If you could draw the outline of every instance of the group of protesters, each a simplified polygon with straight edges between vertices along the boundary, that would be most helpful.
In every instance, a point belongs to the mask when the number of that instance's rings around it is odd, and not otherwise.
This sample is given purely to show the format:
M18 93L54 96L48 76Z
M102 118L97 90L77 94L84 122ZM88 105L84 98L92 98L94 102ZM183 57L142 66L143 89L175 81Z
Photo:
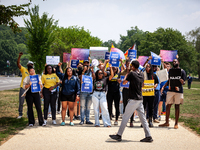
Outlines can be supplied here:
M140 65L138 61L127 58L124 63L120 58L121 67L113 67L109 62L109 60L99 61L98 68L95 68L91 63L90 57L86 60L83 61L83 63L79 62L76 69L72 69L70 62L72 61L67 62L67 66L66 69L62 70L62 63L59 63L55 68L51 65L46 65L43 73L39 82L40 86L42 90L40 92L32 93L30 88L32 84L30 80L30 75L35 75L34 64L31 60L27 64L27 69L20 64L20 59L23 53L19 53L17 64L22 74L22 78L19 96L19 118L22 117L24 99L26 98L28 108L27 113L30 127L35 125L35 121L33 111L33 102L36 108L38 117L39 125L43 126L47 125L48 110L50 104L52 117L52 124L57 124L56 119L56 101L59 107L60 107L59 103L61 102L62 109L61 113L62 119L61 126L65 126L65 119L67 110L70 118L70 122L69 125L74 126L73 119L78 116L79 108L76 103L80 104L80 125L86 124L95 126L96 127L100 127L100 118L102 118L104 127L111 127L111 120L115 117L113 125L118 125L118 119L120 115L120 102L123 102L123 112L122 121L118 133L110 136L113 140L121 141L121 137L128 121L130 118L130 127L133 127L134 114L138 115L145 133L145 138L140 141L143 142L152 142L153 140L148 127L153 127L153 123L158 123L161 119L161 114L166 112L166 123L158 125L161 127L165 127L169 126L169 117L171 105L175 103L175 122L174 129L178 128L179 111L180 111L179 107L183 102L183 85L185 84L186 76L185 70L181 69L181 77L180 81L182 85L179 87L171 87L169 80L160 83L159 78L155 73L160 70L159 66L149 64L149 60L153 58L150 55L143 66L144 70L139 70ZM93 78L93 92L81 92L82 80L82 75L89 76ZM142 96L142 88L144 85L144 80L154 80L154 95L150 96ZM95 122L91 122L90 117L90 110L93 103ZM173 60L172 64L174 69L180 68L178 58ZM161 62L168 72L172 68L170 63L162 61ZM44 109L43 114L41 108L41 98L44 98ZM129 81L129 87L120 87L121 82L126 85ZM114 100L115 115L113 115L113 102ZM122 81L120 78L122 75L126 77Z

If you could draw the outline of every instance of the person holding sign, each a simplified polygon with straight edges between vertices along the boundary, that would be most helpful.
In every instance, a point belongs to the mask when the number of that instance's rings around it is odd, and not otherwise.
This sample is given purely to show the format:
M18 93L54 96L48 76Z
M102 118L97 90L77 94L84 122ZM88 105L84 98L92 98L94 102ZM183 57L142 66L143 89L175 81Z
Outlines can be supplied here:
M143 103L142 88L144 80L144 76L142 72L138 70L139 66L139 62L137 60L133 60L135 61L132 61L130 67L132 71L127 75L126 74L124 81L123 79L123 84L130 82L129 87L129 100L124 113L120 127L116 135L109 135L110 137L111 138L115 140L120 141L122 140L122 135L129 119L135 111L136 109L139 116L141 122L145 133L145 138L139 141L142 142L152 142L153 140L151 136L147 121L146 122L145 114L143 106Z
M33 90L31 86L33 84L39 84L42 89L42 84L40 80L39 83L32 83L30 80L30 76L27 76L23 81L23 88L27 91L26 94L26 100L28 108L28 119L29 125L30 127L34 126L35 122L35 120L33 110L33 102L37 111L38 119L40 127L41 126L46 126L46 124L44 124L44 121L42 115L41 105L40 96L39 92L37 92L33 93L32 90ZM29 66L28 69L29 74L31 75L35 75L35 71L33 67L32 69L32 66Z
M93 107L94 105L95 122L95 127L100 127L99 118L99 106L101 109L103 123L105 127L111 127L111 124L109 114L107 109L106 92L106 87L108 83L108 81L112 79L114 75L111 65L110 66L111 70L111 75L109 76L105 76L103 71L101 70L97 70L95 74L94 87L94 92L92 97Z
M41 97L44 97L44 122L46 125L47 121L47 116L48 112L49 104L51 105L52 119L52 124L56 125L56 105L57 93L56 89L58 85L59 87L59 79L57 75L55 73L52 66L50 65L46 65L45 67L45 71L41 78L42 82L43 86L44 85L43 89L41 93Z
M169 75L169 79L166 83L162 88L161 90L161 94L162 94L165 87L168 86L169 86L169 89L167 93L166 102L166 122L163 124L159 125L159 127L168 127L169 125L169 121L170 109L172 104L175 104L175 122L174 129L178 129L178 122L180 110L180 104L183 104L183 86L181 86L185 84L186 76L186 74L184 70L179 67L179 63L178 59L174 59L173 62L173 68L169 70ZM177 84L172 84L173 80L176 81L174 80L179 81L175 83ZM170 74L176 74L178 75L171 75ZM178 74L177 73L178 71Z
M73 126L74 126L73 120L74 112L74 103L76 99L76 97L79 97L80 93L80 83L78 77L74 76L72 73L73 69L70 67L67 68L65 72L66 73L61 73L59 69L62 63L59 63L57 68L56 69L56 73L59 78L62 79L62 89L61 93L62 109L62 121L61 125L64 126L65 124L65 119L67 107L69 108L70 120L70 125Z

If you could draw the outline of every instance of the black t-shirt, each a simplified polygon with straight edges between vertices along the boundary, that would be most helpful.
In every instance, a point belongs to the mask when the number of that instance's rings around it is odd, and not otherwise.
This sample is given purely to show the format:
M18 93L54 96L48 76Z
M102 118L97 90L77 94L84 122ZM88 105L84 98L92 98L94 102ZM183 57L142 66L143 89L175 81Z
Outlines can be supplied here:
M106 91L106 87L109 80L109 77L105 77L97 81L95 79L94 84L94 91Z
M130 99L139 100L143 100L142 91L142 87L144 80L144 76L142 72L139 72L134 71L130 72L127 76L126 80L130 82L129 87L129 97Z
M116 73L118 74L115 74L113 78L108 82L108 92L119 92L120 85L117 81L117 79L121 78L120 77L120 73Z

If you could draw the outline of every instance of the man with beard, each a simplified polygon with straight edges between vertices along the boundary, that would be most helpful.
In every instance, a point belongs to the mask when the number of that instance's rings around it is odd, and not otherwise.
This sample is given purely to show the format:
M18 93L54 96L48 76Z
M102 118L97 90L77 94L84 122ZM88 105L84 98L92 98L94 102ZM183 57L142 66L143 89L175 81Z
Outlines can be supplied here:
M164 88L169 85L169 89L167 93L166 104L167 105L166 108L166 122L163 124L159 125L159 127L168 127L169 125L169 121L170 109L172 104L175 104L175 124L174 129L178 129L178 122L180 110L180 104L183 104L183 86L181 86L185 84L186 76L186 74L184 70L182 68L181 70L181 77L180 81L182 85L179 87L171 87L169 81L169 79L166 83L162 88L161 91L162 94L164 89ZM179 63L178 59L174 59L173 62L173 68L176 69L180 69L179 64Z

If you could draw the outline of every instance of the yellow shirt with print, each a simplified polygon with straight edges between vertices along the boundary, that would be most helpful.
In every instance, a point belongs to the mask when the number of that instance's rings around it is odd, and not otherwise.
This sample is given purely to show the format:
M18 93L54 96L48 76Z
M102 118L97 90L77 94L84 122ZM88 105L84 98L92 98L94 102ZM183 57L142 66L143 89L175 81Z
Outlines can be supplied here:
M20 87L23 88L23 81L25 77L29 76L29 74L28 70L24 67L22 65L20 70L22 74L22 78L21 82Z
M49 88L56 85L57 82L59 82L59 80L58 76L54 73L50 74L45 74L47 75L43 74L41 79L42 83L43 84L45 88Z

